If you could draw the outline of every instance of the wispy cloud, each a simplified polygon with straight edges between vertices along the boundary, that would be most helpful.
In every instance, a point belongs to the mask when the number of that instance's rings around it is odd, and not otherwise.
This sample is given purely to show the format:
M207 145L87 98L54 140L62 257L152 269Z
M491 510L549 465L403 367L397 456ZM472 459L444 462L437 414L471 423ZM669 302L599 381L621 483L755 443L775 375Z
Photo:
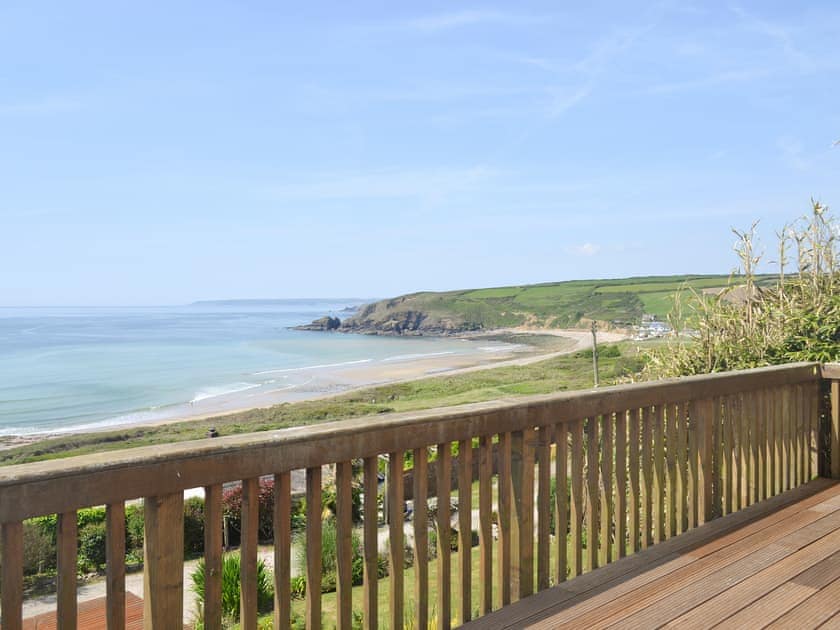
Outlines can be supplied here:
M687 91L700 90L720 85L753 81L766 77L770 74L770 69L752 69L748 70L729 71L687 80L661 83L650 86L643 91L648 94L668 94Z
M582 244L566 248L567 253L568 253L580 256L590 257L598 254L601 250L601 246L590 242L587 242Z
M319 201L361 199L400 199L417 198L433 200L473 190L484 184L497 174L483 165L464 168L424 170L409 170L387 169L364 173L340 174L327 174L305 182L267 187L264 191L269 197L276 199L302 201Z
M0 116L7 115L11 116L18 115L24 116L35 115L49 115L60 114L75 111L82 109L82 103L78 100L66 97L45 97L37 99L5 103L0 102Z
M466 11L453 12L415 17L396 24L396 25L412 30L429 33L485 24L499 24L515 26L536 24L546 22L549 18L543 16L516 14L506 12L486 10L464 10Z
M790 62L806 71L814 70L816 65L812 58L798 47L789 29L749 13L740 6L736 6L731 9L741 20L745 27L767 37L772 40Z
M783 136L777 140L777 146L780 150L783 161L791 168L798 171L804 171L809 169L810 163L805 156L803 148L800 142L796 139L789 136Z

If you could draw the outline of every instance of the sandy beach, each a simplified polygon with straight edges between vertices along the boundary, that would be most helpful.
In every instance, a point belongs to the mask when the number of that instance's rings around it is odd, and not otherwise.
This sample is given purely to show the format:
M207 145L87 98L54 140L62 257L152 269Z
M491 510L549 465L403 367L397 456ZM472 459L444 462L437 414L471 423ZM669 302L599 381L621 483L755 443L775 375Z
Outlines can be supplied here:
M592 344L591 331L576 329L559 330L555 329L514 328L467 334L459 336L465 343L480 344L481 353L393 357L384 361L337 366L326 366L310 370L305 381L291 388L283 387L256 393L245 391L226 397L218 397L173 408L166 417L152 421L103 426L100 431L119 429L128 426L147 426L207 418L285 403L324 398L375 385L408 381L438 375L449 375L510 365L522 365L590 348ZM95 432L95 428L76 431L0 436L0 451L63 435ZM625 334L617 332L598 332L598 343L615 342L626 338Z

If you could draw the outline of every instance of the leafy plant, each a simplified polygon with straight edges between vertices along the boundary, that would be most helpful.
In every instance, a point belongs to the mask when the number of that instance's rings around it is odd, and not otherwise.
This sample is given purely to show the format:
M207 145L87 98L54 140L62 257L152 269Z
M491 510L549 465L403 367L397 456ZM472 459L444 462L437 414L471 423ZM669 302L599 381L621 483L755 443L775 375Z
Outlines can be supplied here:
M239 619L241 592L241 579L240 575L241 561L239 553L224 554L222 564L222 597L221 606L223 616L235 621ZM258 609L262 612L269 610L272 606L274 593L272 577L263 560L258 558L257 565L257 595ZM199 614L203 609L205 599L206 567L202 558L191 575L192 589L196 596Z
M78 542L79 560L82 565L89 569L98 570L106 564L106 527L104 522L91 522L80 529L78 533Z

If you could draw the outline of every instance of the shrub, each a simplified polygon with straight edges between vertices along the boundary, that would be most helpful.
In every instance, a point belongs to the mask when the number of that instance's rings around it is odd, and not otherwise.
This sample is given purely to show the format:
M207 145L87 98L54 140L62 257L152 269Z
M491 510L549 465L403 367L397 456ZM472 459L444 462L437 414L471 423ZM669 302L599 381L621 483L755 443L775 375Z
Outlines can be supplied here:
M259 481L258 537L262 541L267 542L273 540L273 513L274 505L273 478ZM236 546L239 542L241 530L242 487L240 485L223 492L223 513L228 519L230 538L229 544Z
M204 509L205 501L200 497L190 497L184 501L184 548L185 554L192 554L202 552L204 547Z
M38 519L31 519L23 523L23 555L24 575L31 575L56 569L56 546L47 529L42 526Z
M144 513L142 504L133 504L126 506L126 548L129 553L142 555L144 536Z
M239 552L224 555L222 565L222 614L226 617L235 621L239 620L241 579L240 575L241 563ZM258 559L257 566L257 598L259 611L264 612L271 608L274 594L272 577L263 560ZM203 609L205 593L205 563L202 558L191 575L192 589L196 595L199 611Z
M106 562L106 526L104 522L90 522L79 530L78 535L78 542L79 560L81 565L90 570L99 570Z

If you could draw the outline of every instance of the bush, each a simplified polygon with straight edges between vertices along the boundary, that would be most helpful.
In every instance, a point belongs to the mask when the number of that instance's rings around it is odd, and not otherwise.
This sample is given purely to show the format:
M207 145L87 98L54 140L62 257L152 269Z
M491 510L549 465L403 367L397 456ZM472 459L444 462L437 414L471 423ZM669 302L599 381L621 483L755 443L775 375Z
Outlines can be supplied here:
M268 542L273 540L274 483L272 479L261 480L259 486L258 535L259 541ZM238 545L240 540L241 530L242 486L240 485L223 492L223 513L228 519L230 539L229 544Z
M184 550L185 554L193 554L202 552L204 548L204 509L205 501L200 497L190 497L184 501Z
M142 557L143 544L144 540L144 513L142 504L134 504L126 506L125 512L126 516L126 549L128 553Z
M31 519L23 523L23 555L24 575L31 575L56 569L56 545L47 529L41 526L40 519Z
M89 570L93 570L97 571L106 564L106 526L104 522L90 522L79 530L78 535L78 541L79 561L82 566Z
M241 578L240 574L241 562L239 552L224 555L222 565L222 600L221 604L223 616L234 621L239 620ZM258 559L257 566L257 591L258 611L263 612L272 609L274 593L272 577L263 560ZM199 614L203 608L205 593L205 563L202 558L191 575L192 589L196 595Z

